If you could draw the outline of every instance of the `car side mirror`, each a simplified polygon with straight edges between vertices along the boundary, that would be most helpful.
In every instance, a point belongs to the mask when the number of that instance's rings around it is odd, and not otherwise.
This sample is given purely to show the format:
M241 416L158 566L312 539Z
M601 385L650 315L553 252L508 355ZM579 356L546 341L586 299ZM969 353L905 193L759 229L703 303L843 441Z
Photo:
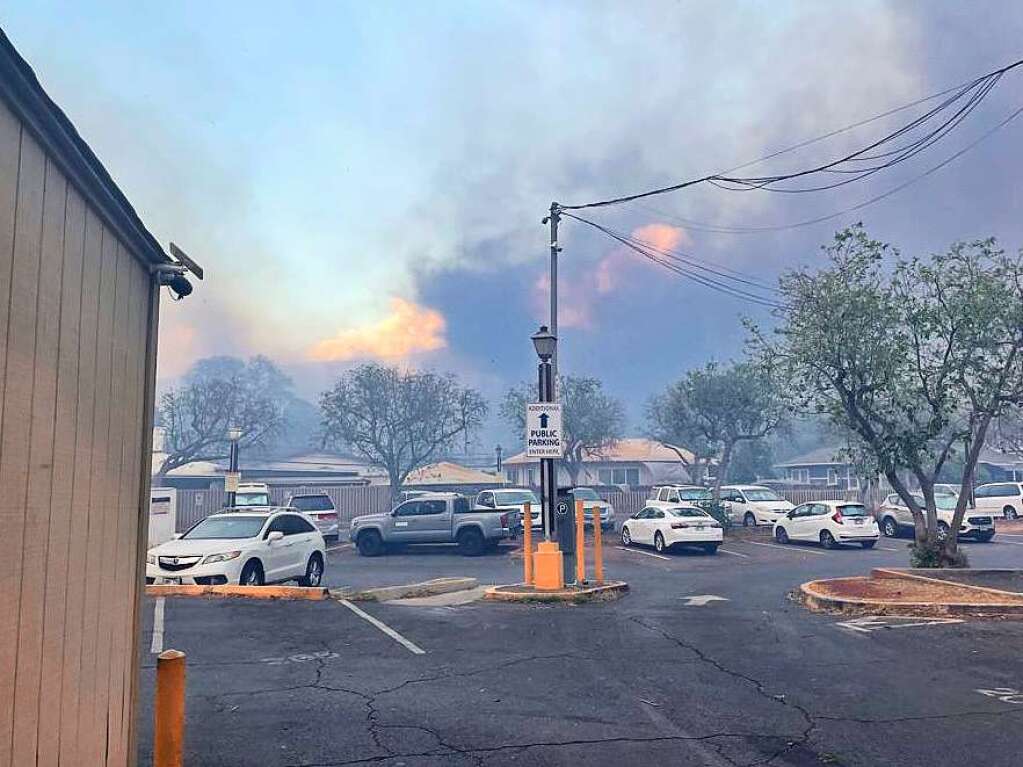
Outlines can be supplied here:
M789 519L793 519L795 516L795 510L790 510L785 516Z
M283 539L284 535L282 531L276 530L269 533L267 537L267 542L270 543Z

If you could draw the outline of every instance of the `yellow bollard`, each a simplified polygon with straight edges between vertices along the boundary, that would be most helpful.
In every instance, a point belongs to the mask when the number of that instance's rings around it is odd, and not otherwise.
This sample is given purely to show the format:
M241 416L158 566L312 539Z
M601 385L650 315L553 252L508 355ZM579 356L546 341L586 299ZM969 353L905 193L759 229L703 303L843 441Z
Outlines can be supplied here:
M564 586L563 553L559 550L557 542L552 541L543 541L538 544L537 551L534 557L534 571L535 587L540 590L562 590Z
M177 650L166 650L157 657L156 697L154 715L154 744L153 767L182 767L185 706L185 678L186 658L185 653Z
M576 582L581 586L585 580L585 530L584 509L582 500L576 500Z
M597 585L603 585L604 581L602 553L602 527L595 511L594 520L594 558L595 578Z
M527 502L524 506L523 529L523 549L524 571L524 584L529 585L533 584L532 550L532 523L531 504Z

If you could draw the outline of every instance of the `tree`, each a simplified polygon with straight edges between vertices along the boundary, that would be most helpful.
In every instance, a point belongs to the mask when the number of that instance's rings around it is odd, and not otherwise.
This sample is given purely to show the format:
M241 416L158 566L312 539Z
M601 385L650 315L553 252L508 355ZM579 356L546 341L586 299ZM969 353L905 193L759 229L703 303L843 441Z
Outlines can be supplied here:
M728 477L735 450L738 445L763 439L783 423L785 410L769 377L749 362L734 363L723 367L712 361L703 368L689 371L679 380L649 402L647 412L650 432L662 443L681 445L707 460L714 456L719 460L714 487L714 502L720 502L720 487Z
M258 355L247 362L232 357L212 357L197 361L185 376L181 385L170 389L161 395L157 410L157 421L164 429L164 451L166 455L156 473L161 478L169 471L195 461L209 461L227 458L229 450L228 430L232 427L240 428L243 435L239 444L242 449L264 446L280 432L284 424L284 411L291 394L291 381L267 358Z
M488 412L487 404L477 391L460 385L453 375L442 376L432 372L404 371L374 363L367 363L345 373L333 388L320 395L323 442L348 449L387 470L393 498L397 498L409 473L429 462L441 452L451 447L458 437L466 437L481 425Z
M574 486L577 482L585 458L601 456L614 447L623 434L625 420L624 407L618 399L604 392L602 383L597 378L587 377L559 376L559 400L562 406L564 456L562 462ZM526 405L537 400L536 388L526 383L507 392L500 406L500 414L518 434L525 435Z
M741 442L736 446L729 469L729 479L736 483L752 483L766 477L773 476L774 460L772 448L766 439L758 439Z
M784 308L776 312L777 326L770 336L751 324L752 345L763 364L786 382L785 391L791 406L826 415L853 436L852 451L876 473L882 473L913 514L915 531L914 563L939 566L963 563L955 537L970 498L978 458L992 421L1023 398L1023 262L997 249L993 240L954 244L947 252L927 258L902 259L892 247L871 239L859 225L838 233L826 251L831 264L817 271L801 269L786 273L779 282ZM961 491L951 526L938 525L933 485L951 460L962 460ZM922 506L905 478L908 473L919 486Z

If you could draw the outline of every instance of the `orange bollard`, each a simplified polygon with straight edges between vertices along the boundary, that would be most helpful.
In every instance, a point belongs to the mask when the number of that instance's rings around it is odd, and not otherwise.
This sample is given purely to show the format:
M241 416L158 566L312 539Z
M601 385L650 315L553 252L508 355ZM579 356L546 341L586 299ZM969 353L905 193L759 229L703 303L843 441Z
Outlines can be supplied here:
M161 653L157 659L156 700L154 710L154 742L153 767L182 767L185 706L185 678L186 658L185 653L177 650L168 650Z
M538 545L534 560L535 569L534 573L536 590L562 590L564 586L563 553L559 550L557 542L552 541L541 541Z
M602 553L602 527L595 513L594 520L594 558L595 578L597 585L603 585L604 581Z
M524 584L529 585L533 584L532 549L532 523L531 504L527 502L524 506L523 531L523 549L524 571Z
M585 530L584 509L582 500L576 500L576 580L577 584L582 585L585 580Z

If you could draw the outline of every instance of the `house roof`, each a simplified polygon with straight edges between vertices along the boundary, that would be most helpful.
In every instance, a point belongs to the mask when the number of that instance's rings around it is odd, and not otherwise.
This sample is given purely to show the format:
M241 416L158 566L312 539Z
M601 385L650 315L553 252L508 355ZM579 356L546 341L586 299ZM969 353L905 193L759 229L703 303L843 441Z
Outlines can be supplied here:
M671 446L646 438L624 438L619 440L614 447L597 454L587 451L584 456L584 462L593 463L625 462L636 463L691 463L694 459L694 455L684 448ZM509 458L503 463L514 465L535 463L540 459L526 458L524 451Z
M46 93L32 69L20 55L4 32L0 29L0 97L39 143L93 208L136 257L153 264L174 263L143 223L130 203L67 116Z
M982 449L978 462L983 463L1010 470L1014 469L1019 470L1023 465L1023 455L1008 453L992 448L986 447Z
M831 446L815 449L805 454L792 458L787 461L776 464L776 468L784 468L814 465L846 465L849 461L842 459L841 454L842 448Z
M443 485L466 484L483 484L504 483L503 479L489 473L463 466L453 462L443 461L424 466L411 472L405 481L405 485Z

